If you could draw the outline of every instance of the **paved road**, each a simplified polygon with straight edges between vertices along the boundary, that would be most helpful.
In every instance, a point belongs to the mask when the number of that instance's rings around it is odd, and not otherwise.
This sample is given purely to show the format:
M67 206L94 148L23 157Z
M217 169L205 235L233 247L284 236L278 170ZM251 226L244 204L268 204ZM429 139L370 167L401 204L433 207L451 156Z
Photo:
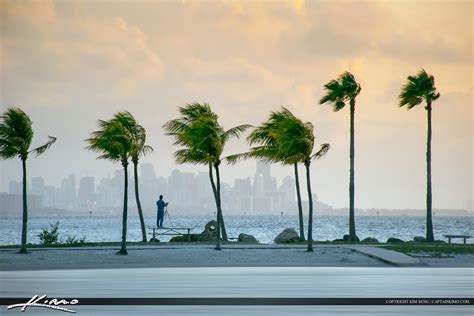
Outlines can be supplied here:
M273 268L189 268L70 270L28 271L0 271L0 297L30 297L36 294L46 294L50 297L242 297L416 297L474 297L474 269L468 268L315 268L308 267L291 268ZM79 315L110 315L151 314L162 313L168 315L304 315L366 315L370 312L379 315L471 315L472 307L464 306L280 306L139 306L74 306ZM35 310L35 315L51 315L51 310ZM15 314L15 311L8 311L2 306L2 315Z

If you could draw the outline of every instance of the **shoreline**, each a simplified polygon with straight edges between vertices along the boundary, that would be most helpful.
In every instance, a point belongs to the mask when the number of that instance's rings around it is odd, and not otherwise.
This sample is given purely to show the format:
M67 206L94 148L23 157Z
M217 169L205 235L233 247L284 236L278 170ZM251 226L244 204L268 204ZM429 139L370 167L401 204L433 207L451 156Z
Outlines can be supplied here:
M44 248L30 249L28 254L19 254L16 249L0 249L0 271L55 270L62 269L153 268L219 267L408 267L459 267L474 268L474 254L470 253L431 257L422 252L419 256L415 255L410 256L393 250L385 249L380 246L355 244L314 244L314 252L307 253L305 245L277 245L247 244L233 245L225 244L222 251L215 251L213 244L179 244L175 245L164 244L157 246L128 246L129 256L116 255L118 246L54 248Z

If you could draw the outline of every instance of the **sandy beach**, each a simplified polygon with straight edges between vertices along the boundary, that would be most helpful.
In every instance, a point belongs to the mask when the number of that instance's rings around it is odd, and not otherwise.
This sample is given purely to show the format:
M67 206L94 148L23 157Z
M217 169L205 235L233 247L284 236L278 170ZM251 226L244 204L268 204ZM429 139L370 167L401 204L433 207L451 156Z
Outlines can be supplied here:
M380 250L379 248L369 247L351 249L349 245L317 245L312 253L305 252L306 248L300 245L226 245L222 251L215 251L212 245L182 245L139 246L129 247L129 256L116 255L117 247L63 248L52 248L32 249L28 255L18 254L16 249L0 250L0 269L4 271L21 270L72 269L138 268L198 267L387 267L400 265L390 261L400 260L394 254L408 259L412 257L405 256L397 252L382 250L382 254L371 255L370 250ZM469 267L474 267L474 255L453 255L439 258L430 258L426 256L417 258L412 266Z

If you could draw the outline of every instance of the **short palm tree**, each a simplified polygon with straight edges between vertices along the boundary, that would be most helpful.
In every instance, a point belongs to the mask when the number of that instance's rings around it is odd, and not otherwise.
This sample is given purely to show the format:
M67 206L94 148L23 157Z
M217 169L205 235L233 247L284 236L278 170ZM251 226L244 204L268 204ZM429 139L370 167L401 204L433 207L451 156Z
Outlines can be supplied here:
M113 119L121 123L127 130L131 138L132 146L130 154L134 172L134 181L135 197L141 228L143 242L147 242L146 229L139 194L138 171L138 164L140 158L152 152L153 148L146 144L146 129L138 123L130 112L125 111L115 114Z
M123 209L122 232L122 237L121 248L118 254L124 255L128 254L126 246L127 226L128 194L128 168L129 160L133 146L130 133L119 121L115 120L105 121L99 119L98 124L100 129L91 133L91 137L86 140L89 144L88 149L99 154L98 159L105 159L114 162L120 162L124 170L124 190Z
M23 212L20 253L27 253L27 230L28 218L27 195L27 181L26 162L30 153L32 153L38 156L42 154L56 141L55 137L49 136L48 142L43 145L31 150L30 149L34 133L32 127L32 121L28 115L20 108L10 107L0 117L0 156L4 159L10 159L18 156L22 160L23 180Z
M348 72L345 72L339 76L337 80L332 80L323 87L325 87L326 95L321 98L319 102L320 104L329 103L333 105L333 110L336 112L342 110L348 102L350 106L350 173L349 196L350 203L349 204L349 240L353 242L357 241L355 222L355 191L354 168L355 149L354 138L354 116L355 112L356 98L359 94L361 90L360 84L356 82L354 75Z
M227 236L222 212L221 201L220 172L220 163L228 158L222 156L226 143L233 138L238 138L250 125L241 125L225 130L218 122L218 116L213 112L208 104L192 103L178 109L182 117L167 122L164 127L168 135L172 136L175 140L174 144L183 147L175 152L176 161L180 164L186 163L207 165L209 169L209 176L216 204L217 214L216 241L216 250L220 250L220 238L222 229L222 239L227 242ZM216 179L214 181L214 171Z
M431 151L432 129L432 102L438 99L440 95L437 91L435 85L435 80L434 76L427 74L425 70L421 69L417 75L413 76L408 76L406 84L403 86L399 96L400 104L399 102L400 107L406 106L409 110L425 101L426 104L425 109L427 112L427 147L426 156L427 178L426 209L427 214L426 221L426 240L430 242L434 241L432 217L432 194L431 171Z

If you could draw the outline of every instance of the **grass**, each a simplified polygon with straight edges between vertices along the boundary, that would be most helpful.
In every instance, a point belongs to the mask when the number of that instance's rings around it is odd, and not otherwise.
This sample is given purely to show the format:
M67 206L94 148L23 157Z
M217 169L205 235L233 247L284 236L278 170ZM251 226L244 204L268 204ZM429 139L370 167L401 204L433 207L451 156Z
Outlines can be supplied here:
M432 257L445 257L445 255L468 254L474 254L474 244L450 244L428 243L413 243L409 243L386 246L382 246L382 248L399 252L410 255L411 254L424 254L428 255Z

